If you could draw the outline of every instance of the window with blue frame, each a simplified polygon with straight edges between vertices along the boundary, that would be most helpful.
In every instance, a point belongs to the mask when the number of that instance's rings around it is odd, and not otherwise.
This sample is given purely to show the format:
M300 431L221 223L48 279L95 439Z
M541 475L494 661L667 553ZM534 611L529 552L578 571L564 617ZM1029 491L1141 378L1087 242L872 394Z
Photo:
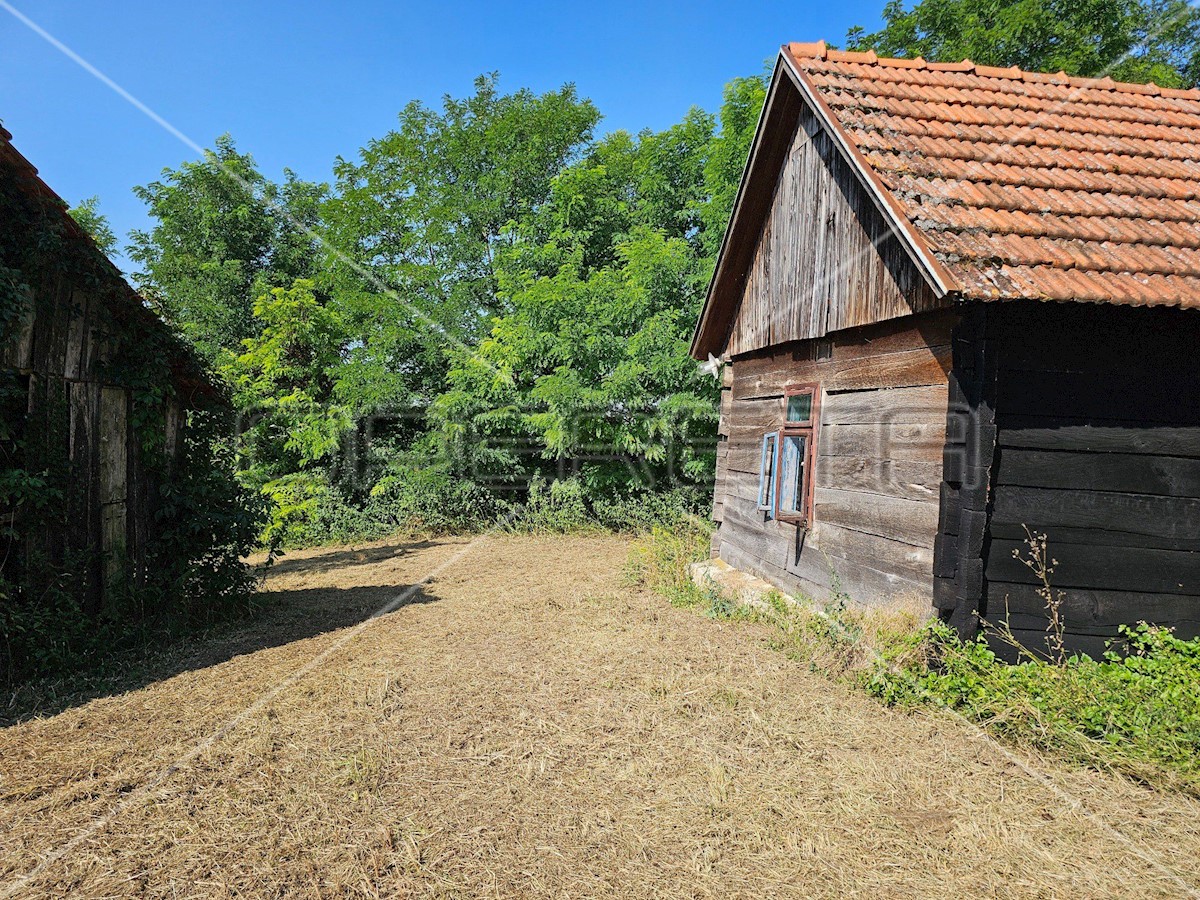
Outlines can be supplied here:
M818 385L799 385L785 390L785 415L780 430L764 434L761 449L758 508L766 513L767 518L804 525L808 524L812 515L812 474L816 461L815 448L820 390Z
M758 495L758 509L773 514L774 509L776 484L775 471L778 441L779 434L774 432L764 435L762 442L760 465L760 479Z

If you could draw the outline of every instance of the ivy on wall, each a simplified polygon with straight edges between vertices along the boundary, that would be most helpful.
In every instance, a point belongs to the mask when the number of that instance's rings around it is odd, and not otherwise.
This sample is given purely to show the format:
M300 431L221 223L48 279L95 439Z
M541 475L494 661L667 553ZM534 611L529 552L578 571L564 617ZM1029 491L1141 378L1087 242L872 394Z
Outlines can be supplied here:
M0 155L0 353L5 365L0 371L0 683L79 667L88 659L157 634L201 626L244 609L254 595L251 574L240 560L252 547L261 525L261 500L236 482L230 443L232 409L193 350L145 307L95 245L66 217L64 206L25 167ZM100 523L95 481L102 445L95 434L87 447L93 458L71 460L72 385L52 368L36 339L31 361L14 359L31 315L40 330L55 315L65 327L85 316L91 351L103 357L81 375L95 384L126 390L128 429L124 448L132 459L126 509L131 531L139 537L128 558L116 561L120 579L105 579L96 527ZM168 447L169 416L181 416L178 438ZM70 286L71 307L62 305L63 284Z

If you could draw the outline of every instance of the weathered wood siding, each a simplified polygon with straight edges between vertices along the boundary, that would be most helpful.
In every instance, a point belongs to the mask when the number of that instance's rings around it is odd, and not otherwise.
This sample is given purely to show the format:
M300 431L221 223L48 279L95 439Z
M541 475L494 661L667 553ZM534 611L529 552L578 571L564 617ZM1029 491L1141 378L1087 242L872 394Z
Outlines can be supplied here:
M949 380L946 445L943 454L943 479L940 489L939 533L935 547L934 568L934 605L963 636L974 634L978 627L977 613L984 588L984 551L996 439L995 409L996 365L994 322L1001 308L995 304L972 304L963 310L953 330L953 364Z
M982 549L986 577L983 613L990 619L1003 619L1006 609L1015 633L1031 646L1042 646L1046 618L1034 575L1012 553L1024 553L1025 527L1048 536L1051 555L1058 561L1050 581L1065 593L1066 627L1071 647L1096 653L1121 624L1145 620L1175 627L1182 637L1200 634L1200 374L1195 361L1200 342L1200 311L1023 302L992 307L989 340L994 354L996 449L987 543Z
M94 615L102 608L112 586L127 577L137 575L142 553L153 537L157 484L146 466L134 427L129 390L110 383L105 372L122 361L114 358L108 330L129 322L65 276L43 273L25 273L31 288L16 326L0 344L0 376L5 394L4 420L10 433L24 437L24 460L11 461L49 472L55 483L64 485L62 508L36 521L23 522L24 509L2 510L23 537L23 546L5 556L5 566L20 566L34 585L66 565L77 577L70 583L86 613ZM167 411L166 452L177 453L183 413L174 401Z
M728 471L729 433L732 414L732 396L733 370L731 366L726 366L723 371L722 389L720 394L713 509L712 516L714 521L718 523L722 522L726 490L726 483Z
M777 181L768 215L747 273L741 300L727 340L726 354L739 355L790 342L820 337L836 331L905 316L947 305L933 294L850 167L807 106L801 112Z
M728 433L717 479L724 487L713 551L733 566L756 574L787 590L827 597L836 580L856 601L873 602L903 591L930 593L947 408L947 373L951 358L952 311L938 312L841 332L823 339L794 343L734 358L722 430ZM784 387L800 382L820 382L822 393L817 440L813 523L806 529L772 520L756 508L762 434L778 429L784 419Z

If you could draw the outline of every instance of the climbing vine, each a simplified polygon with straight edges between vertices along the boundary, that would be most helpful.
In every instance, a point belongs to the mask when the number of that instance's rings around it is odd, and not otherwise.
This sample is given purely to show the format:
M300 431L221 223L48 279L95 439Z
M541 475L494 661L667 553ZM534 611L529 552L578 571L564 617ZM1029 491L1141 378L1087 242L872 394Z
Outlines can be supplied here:
M240 559L249 551L261 526L261 501L235 480L231 449L232 409L197 354L134 295L111 264L64 214L64 206L19 163L0 157L0 320L0 683L77 667L100 654L164 633L200 626L245 609L253 596L252 578ZM99 521L95 463L72 458L72 405L83 392L44 364L44 345L67 340L66 328L89 328L88 351L102 357L85 373L94 388L123 388L128 398L130 473L127 513L138 534L136 559L104 560L94 538ZM19 359L32 322L39 322L32 352ZM70 294L72 306L66 314L55 298ZM179 421L172 447L167 446L172 417Z

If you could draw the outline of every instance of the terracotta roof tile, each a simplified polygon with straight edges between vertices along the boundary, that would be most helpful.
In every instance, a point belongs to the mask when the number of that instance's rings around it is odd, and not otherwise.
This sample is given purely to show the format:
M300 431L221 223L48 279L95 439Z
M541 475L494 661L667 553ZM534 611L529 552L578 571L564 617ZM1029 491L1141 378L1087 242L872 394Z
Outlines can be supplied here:
M876 174L900 213L906 216L965 296L981 299L1021 298L1200 307L1200 90L1180 90L980 65L880 58L871 53L836 51L819 42L784 47L795 68L827 105L842 132Z

